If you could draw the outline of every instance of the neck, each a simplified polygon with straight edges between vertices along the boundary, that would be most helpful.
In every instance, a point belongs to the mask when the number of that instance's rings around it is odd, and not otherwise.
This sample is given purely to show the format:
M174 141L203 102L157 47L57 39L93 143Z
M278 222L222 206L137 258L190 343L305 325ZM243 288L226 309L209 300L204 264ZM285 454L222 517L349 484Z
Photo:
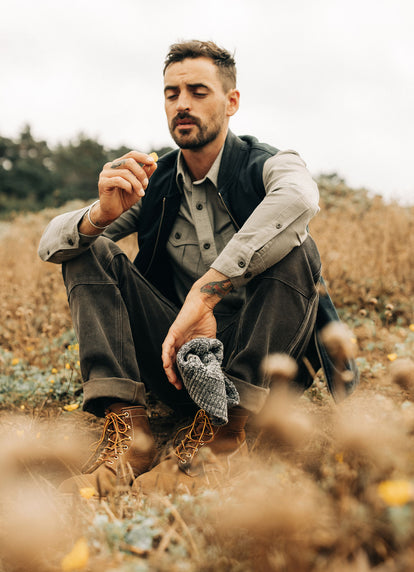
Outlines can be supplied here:
M228 132L225 132L207 145L199 149L182 149L182 154L184 158L192 179L194 181L200 180L206 176L218 155L225 141Z

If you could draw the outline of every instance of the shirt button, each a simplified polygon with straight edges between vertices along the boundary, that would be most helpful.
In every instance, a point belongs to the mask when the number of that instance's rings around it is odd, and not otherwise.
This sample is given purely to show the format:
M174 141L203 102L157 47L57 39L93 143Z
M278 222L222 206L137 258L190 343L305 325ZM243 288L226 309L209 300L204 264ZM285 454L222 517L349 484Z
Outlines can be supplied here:
M72 238L69 238L68 240L68 244L72 246L74 243Z
M210 243L204 243L203 246L204 249L208 250L210 247Z
M197 203L196 207L198 211L199 210L202 210L203 208L203 204L201 203Z
M276 226L277 230L278 229L282 228L282 224L281 223L277 223Z
M238 266L241 268L244 268L246 264L244 264L246 263L242 260L238 262Z
M176 239L180 239L181 238L181 234L180 232L176 232L174 236L175 236Z

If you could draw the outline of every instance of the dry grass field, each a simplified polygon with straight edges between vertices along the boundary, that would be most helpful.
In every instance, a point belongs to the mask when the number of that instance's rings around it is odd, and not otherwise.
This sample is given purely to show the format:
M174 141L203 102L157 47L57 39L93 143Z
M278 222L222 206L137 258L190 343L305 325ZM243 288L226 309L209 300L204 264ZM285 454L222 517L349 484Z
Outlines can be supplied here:
M60 482L88 456L88 443L98 435L102 423L80 410L81 390L77 350L59 267L39 261L36 250L45 223L58 211L21 215L0 227L0 572L47 572L73 570L139 572L156 571L199 572L255 571L294 572L409 572L414 564L414 209L384 204L380 197L369 198L364 191L353 191L334 178L321 178L322 209L310 227L322 254L324 277L344 322L353 332L356 355L361 374L361 385L351 397L339 405L334 404L320 376L299 401L273 392L264 415L249 426L250 460L235 478L222 487L196 493L177 490L176 495L146 497L120 489L109 499L63 497L56 489ZM170 421L169 411L152 408L151 425L162 443ZM131 253L135 245L128 240L123 247ZM81 206L74 203L63 210Z

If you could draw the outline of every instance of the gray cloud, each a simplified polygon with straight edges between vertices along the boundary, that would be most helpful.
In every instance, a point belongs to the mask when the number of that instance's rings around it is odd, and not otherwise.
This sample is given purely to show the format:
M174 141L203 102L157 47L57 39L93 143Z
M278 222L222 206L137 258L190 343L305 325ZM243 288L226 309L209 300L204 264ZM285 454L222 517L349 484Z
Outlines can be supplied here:
M414 88L414 42L411 29L414 11L411 0L293 0L289 2L233 0L215 0L202 4L188 0L145 2L134 0L45 1L16 0L3 8L0 29L1 86L0 91L0 134L14 137L25 122L31 123L35 135L53 143L73 138L82 131L112 146L122 143L145 150L152 146L171 144L163 114L161 68L168 46L177 39L195 37L214 40L237 53L242 106L231 126L236 133L251 133L281 148L291 147L299 150L313 173L336 171L355 186L365 186L390 198L399 196L414 204L414 182L411 168Z

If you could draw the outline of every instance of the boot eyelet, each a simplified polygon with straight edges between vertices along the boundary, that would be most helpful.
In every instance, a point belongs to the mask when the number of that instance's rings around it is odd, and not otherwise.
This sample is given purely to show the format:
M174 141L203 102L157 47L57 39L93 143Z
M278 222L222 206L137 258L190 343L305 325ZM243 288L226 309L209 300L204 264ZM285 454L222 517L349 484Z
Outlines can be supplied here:
M126 445L124 445L123 448L124 450L128 450L130 448Z
M180 460L181 465L182 464L186 464L187 462L184 460Z
M130 425L129 425L127 425L127 429L129 429L130 431L131 427Z
M114 459L118 460L116 459L118 459L118 455L117 455L113 457L115 458Z
M127 410L126 413L125 411L123 415L126 417L130 416L129 415L129 413Z
M113 461L109 460L108 459L107 463L112 465L113 463Z

